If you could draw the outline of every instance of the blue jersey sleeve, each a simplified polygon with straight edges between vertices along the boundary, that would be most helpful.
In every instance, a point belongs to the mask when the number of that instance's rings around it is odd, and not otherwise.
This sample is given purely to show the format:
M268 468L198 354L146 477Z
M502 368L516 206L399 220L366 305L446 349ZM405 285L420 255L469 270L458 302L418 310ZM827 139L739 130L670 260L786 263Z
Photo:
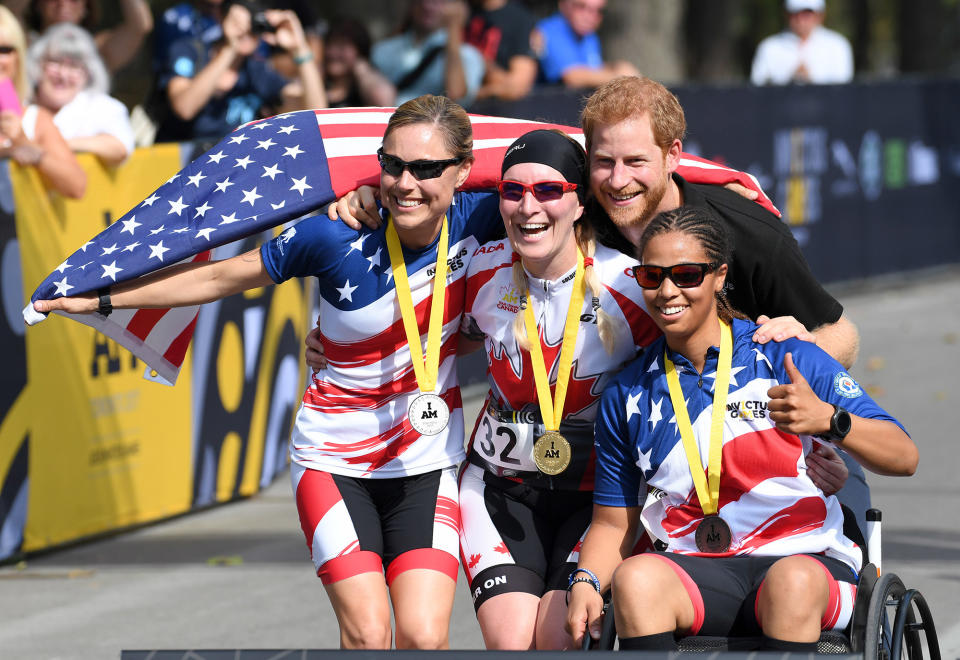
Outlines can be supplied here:
M262 261L270 277L277 283L296 277L325 276L336 269L341 260L342 246L369 230L365 229L358 233L342 223L332 222L324 215L316 215L305 219L289 228L280 235L261 246Z
M636 440L631 434L625 418L629 391L623 378L618 377L607 386L602 394L595 425L595 447L596 457L594 502L603 506L632 507L642 505L641 494L646 490L643 472L637 465ZM621 376L633 371L629 367Z
M461 192L455 194L454 201L448 212L448 218L451 224L451 232L458 236L471 235L481 244L503 236L504 231L499 209L499 202L498 197L495 193L487 192Z
M860 417L890 421L904 429L902 424L878 405L864 390L839 362L813 343L792 339L778 344L772 343L765 346L764 350L771 362L777 378L781 383L787 384L791 381L783 365L783 358L787 352L791 352L794 364L820 399L825 402L843 407L851 413Z

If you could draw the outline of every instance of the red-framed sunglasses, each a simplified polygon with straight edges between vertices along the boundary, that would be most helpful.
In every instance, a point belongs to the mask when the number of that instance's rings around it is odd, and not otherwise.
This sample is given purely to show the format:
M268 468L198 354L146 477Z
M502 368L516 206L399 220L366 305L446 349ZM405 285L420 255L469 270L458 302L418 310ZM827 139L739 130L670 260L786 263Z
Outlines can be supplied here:
M667 267L648 265L639 265L632 267L633 275L641 288L652 290L659 288L664 280L669 277L678 288L693 288L701 285L707 273L716 269L717 265L712 263L683 263Z
M525 193L530 192L538 202L547 202L559 199L567 192L575 191L578 184L562 181L543 181L527 184L511 180L502 180L497 183L497 189L501 198L508 201L520 201Z

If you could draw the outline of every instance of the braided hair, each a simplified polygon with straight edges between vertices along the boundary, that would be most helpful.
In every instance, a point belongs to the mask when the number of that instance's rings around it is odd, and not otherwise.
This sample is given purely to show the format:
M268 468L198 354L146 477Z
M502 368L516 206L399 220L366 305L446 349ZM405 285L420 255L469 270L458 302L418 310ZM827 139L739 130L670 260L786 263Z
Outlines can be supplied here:
M729 267L732 260L733 245L730 235L725 225L708 209L691 206L683 206L676 209L660 213L651 220L642 233L638 248L638 256L642 263L642 255L649 241L657 236L674 232L688 235L696 239L706 254L714 270L725 264ZM726 290L730 286L728 282L716 295L718 317L728 324L733 318L748 319L745 315L732 307L726 295Z

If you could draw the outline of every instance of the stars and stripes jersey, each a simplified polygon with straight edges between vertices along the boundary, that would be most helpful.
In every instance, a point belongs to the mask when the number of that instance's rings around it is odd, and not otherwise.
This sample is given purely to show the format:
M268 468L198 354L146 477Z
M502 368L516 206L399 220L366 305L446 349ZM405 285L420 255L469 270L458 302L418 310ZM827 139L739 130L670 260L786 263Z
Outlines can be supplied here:
M512 279L512 249L507 239L487 243L474 254L469 267L463 333L472 338L484 340L488 363L489 401L499 410L520 411L531 423L517 423L505 432L481 416L470 440L471 449L489 463L504 468L537 474L532 455L532 442L544 432L529 352L520 349L513 332L513 321L519 310L519 296ZM551 478L551 488L589 490L593 487L593 427L600 396L609 378L661 333L646 312L641 291L630 272L636 261L614 250L598 245L593 262L603 288L599 297L601 307L611 318L615 340L613 353L608 355L601 342L589 290L585 296L559 432L572 444L572 463L563 473ZM541 346L553 394L567 313L576 269L552 282L528 276L530 302L538 327ZM530 479L531 486L544 486L544 480Z
M821 400L844 407L855 415L898 422L881 409L840 365L816 345L794 339L760 345L751 340L757 325L746 321L733 320L733 353L724 426L718 513L732 530L730 551L717 556L753 555L774 556L822 552L846 563L858 572L862 558L854 543L842 535L843 517L837 497L824 495L807 476L805 458L819 440L778 431L767 413L769 387L791 382L783 367L784 354L791 352L796 366ZM596 424L597 477L593 500L599 505L625 507L642 506L649 484L659 501L643 510L643 520L649 532L667 544L667 551L697 555L694 532L703 515L677 426L664 371L664 338L659 339L638 359L614 378L603 394ZM702 377L681 354L668 353L676 366L704 470L708 459L714 383L718 357L717 348L709 349Z
M303 220L261 247L262 262L276 283L292 277L316 276L319 282L320 331L328 367L313 375L297 413L291 440L291 458L297 464L317 470L358 477L390 478L418 474L453 465L463 460L463 420L461 400L454 362L464 299L466 268L471 256L496 226L489 220L497 215L497 199L489 194L457 193L447 215L449 231L448 268L436 393L444 399L451 413L447 427L437 435L422 436L412 428L407 418L408 405L420 394L399 308L385 234L386 222L377 230L356 231L319 215ZM417 321L425 350L439 238L422 250L402 250Z

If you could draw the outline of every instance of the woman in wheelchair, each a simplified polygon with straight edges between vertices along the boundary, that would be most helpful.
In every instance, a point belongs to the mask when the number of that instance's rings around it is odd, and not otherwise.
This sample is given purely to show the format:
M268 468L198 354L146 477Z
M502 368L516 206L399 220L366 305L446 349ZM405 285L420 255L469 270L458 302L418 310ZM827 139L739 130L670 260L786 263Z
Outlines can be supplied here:
M910 476L919 461L916 447L898 422L877 406L845 370L814 344L795 340L760 345L751 341L755 326L731 309L723 293L731 248L723 226L706 209L681 208L657 216L645 230L640 243L641 265L633 270L650 314L664 334L605 388L596 422L596 476L592 522L581 549L578 567L570 576L567 628L577 642L586 632L598 638L604 591L611 589L620 649L675 649L677 635L763 636L764 650L815 651L821 630L845 628L850 616L861 559L858 547L844 535L840 503L816 487L807 473L806 457L820 442L836 443L875 473ZM666 550L631 556L641 518L651 534L666 544ZM657 501L640 511L649 486Z

